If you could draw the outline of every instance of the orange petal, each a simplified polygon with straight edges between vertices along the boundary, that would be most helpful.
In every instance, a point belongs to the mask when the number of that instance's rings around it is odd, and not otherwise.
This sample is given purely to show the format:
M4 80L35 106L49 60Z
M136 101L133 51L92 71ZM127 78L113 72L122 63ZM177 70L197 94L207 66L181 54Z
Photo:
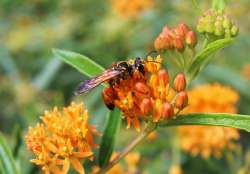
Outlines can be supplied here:
M87 132L86 136L85 137L87 141L88 144L93 147L96 148L99 146L95 144L94 141L93 137L91 133L92 132Z
M50 171L54 174L63 174L63 173L56 165L52 165L51 167L50 165Z
M45 174L50 174L50 172L48 166L43 166L42 169L44 173Z
M64 158L66 159L63 161L62 173L65 174L67 174L69 170L70 166L70 162L68 158Z
M80 158L89 157L93 155L93 152L73 152L73 156L77 158Z
M54 144L49 141L45 141L46 148L52 152L55 153L57 152L57 148Z
M133 124L137 131L139 132L140 131L140 127L138 118L135 117L132 121L133 121Z
M60 159L56 159L55 161L56 165L63 165L64 161L65 160Z
M130 128L131 122L131 120L128 116L127 118L127 129Z
M83 167L79 160L75 158L70 158L70 161L73 167L77 172L81 174L85 174L84 168Z

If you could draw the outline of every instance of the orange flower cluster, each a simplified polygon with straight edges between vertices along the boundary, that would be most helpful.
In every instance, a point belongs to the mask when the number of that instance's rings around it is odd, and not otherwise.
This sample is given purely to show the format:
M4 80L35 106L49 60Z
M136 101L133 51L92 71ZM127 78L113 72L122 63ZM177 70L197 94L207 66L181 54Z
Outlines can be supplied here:
M94 126L88 124L88 111L84 107L83 103L77 104L72 102L70 106L64 108L63 112L59 111L56 107L51 111L46 111L44 115L41 118L44 123L39 123L34 127L30 127L27 134L25 138L28 149L32 151L35 155L35 159L31 160L31 162L42 167L42 169L46 174L53 173L59 174L63 174L67 173L69 169L71 164L75 170L82 174L84 173L84 169L81 164L80 160L84 158L93 159L93 153L90 147L97 147L93 140L93 134L99 135L99 134Z
M190 29L185 23L179 23L177 27L171 30L167 25L163 27L163 29L162 31L156 39L154 43L154 46L157 51L161 51L170 50L176 49L177 51L182 52L185 50L186 45L190 47L190 48L194 48L197 43L197 40L195 32L191 30Z
M158 122L163 119L168 119L172 118L175 114L181 110L187 105L188 101L187 95L185 91L186 83L184 74L181 73L176 76L174 83L174 89L170 87L169 82L169 76L167 70L161 69L160 70L162 59L159 54L154 60L151 56L148 56L144 66L145 70L145 75L135 69L132 77L125 80L121 80L119 84L104 89L103 94L103 98L105 103L112 101L114 105L120 109L123 113L126 118L128 123L129 128L132 121L135 128L139 131L139 119L151 120L155 122Z
M137 16L146 10L152 8L154 1L152 0L112 0L112 7L115 12L121 16L126 17L135 17Z
M193 155L198 155L199 153L202 157L207 158L211 155L215 155L213 156L218 157L222 156L222 152L225 148L233 150L235 146L234 140L239 140L239 133L237 129L225 127L212 126L183 126L178 128L181 144L182 149L188 152ZM219 84L210 84L196 87L188 92L189 98L190 96L189 105L184 111L185 113L204 112L209 112L236 113L236 102L238 101L239 97L238 93L228 87L223 86Z

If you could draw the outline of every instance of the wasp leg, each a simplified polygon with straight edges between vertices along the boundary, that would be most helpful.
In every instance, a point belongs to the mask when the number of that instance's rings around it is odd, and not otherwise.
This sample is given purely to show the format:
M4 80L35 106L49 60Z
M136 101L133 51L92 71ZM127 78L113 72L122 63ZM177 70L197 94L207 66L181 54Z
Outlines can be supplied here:
M141 63L138 67L139 72L141 72L144 76L145 72L144 67Z
M113 110L115 107L114 103L115 97L114 89L111 87L109 88L107 88L103 90L102 95L103 100L106 106L109 110Z

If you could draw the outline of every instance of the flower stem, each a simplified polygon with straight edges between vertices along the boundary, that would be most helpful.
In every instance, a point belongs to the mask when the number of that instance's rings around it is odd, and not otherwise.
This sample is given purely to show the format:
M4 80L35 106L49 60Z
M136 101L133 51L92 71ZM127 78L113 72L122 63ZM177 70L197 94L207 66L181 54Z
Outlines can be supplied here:
M98 171L96 174L103 174L109 170L116 164L131 151L135 148L136 145L140 143L143 139L147 137L152 131L156 129L156 124L151 124L149 123L135 139L123 149L123 151L118 155L106 166Z

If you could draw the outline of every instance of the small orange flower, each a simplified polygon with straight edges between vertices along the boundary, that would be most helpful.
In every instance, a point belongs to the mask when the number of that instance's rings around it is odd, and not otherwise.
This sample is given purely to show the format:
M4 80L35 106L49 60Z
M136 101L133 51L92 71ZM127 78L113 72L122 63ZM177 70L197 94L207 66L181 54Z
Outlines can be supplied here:
M137 130L140 130L139 124L139 120L142 119L152 120L152 121L156 122L160 121L164 119L169 119L173 117L175 113L181 110L186 106L187 102L182 105L183 107L179 109L175 107L175 100L177 95L179 91L175 92L169 85L169 75L167 70L161 69L162 58L158 55L154 60L151 56L148 56L144 66L145 70L145 75L136 70L133 73L132 77L125 80L121 80L120 83L103 90L103 96L105 96L105 101L113 104L120 109L127 120L128 126L129 128L131 123L132 123ZM185 90L185 85L181 85L181 90ZM109 91L112 91L112 98L109 94Z
M112 0L112 7L115 12L121 16L126 17L136 17L143 12L153 7L154 1L152 0Z
M77 171L82 174L84 173L84 169L81 164L80 160L84 158L93 159L93 153L90 147L97 147L93 140L93 134L99 135L99 134L94 126L88 124L88 111L84 107L83 103L77 104L72 102L70 106L64 108L62 112L55 107L52 111L45 111L45 115L41 117L43 123L39 123L34 127L30 127L28 132L25 138L28 149L32 151L35 155L35 159L31 160L31 162L37 165L41 166L42 170L47 174L52 173L67 173L71 164L73 168Z
M188 152L193 155L200 155L205 158L207 158L212 155L219 157L222 155L222 151L226 148L230 150L234 149L235 145L234 141L239 139L239 133L237 129L225 127L211 126L182 126L177 128L180 136L181 145L182 149ZM188 92L189 96L189 106L185 108L183 112L187 113L202 112L213 112L232 113L236 113L236 103L240 97L237 92L228 87L223 86L219 84L210 84L199 86L194 88Z

